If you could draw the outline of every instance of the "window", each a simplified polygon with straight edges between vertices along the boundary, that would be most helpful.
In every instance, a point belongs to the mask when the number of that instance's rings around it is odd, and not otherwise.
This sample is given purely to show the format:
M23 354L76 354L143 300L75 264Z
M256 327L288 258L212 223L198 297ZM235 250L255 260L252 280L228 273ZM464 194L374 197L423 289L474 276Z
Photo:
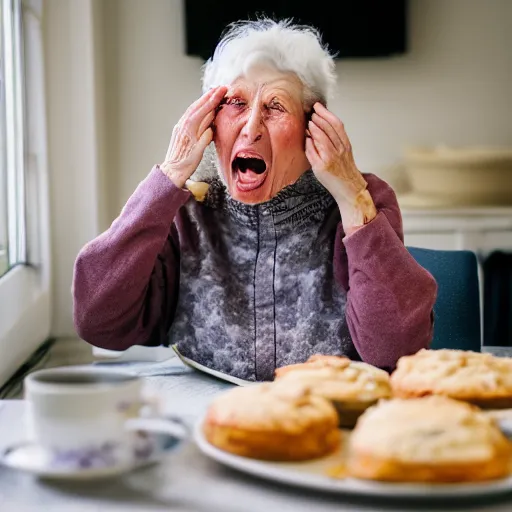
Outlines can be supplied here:
M0 387L48 336L50 329L50 280L48 194L46 146L43 58L43 48L41 32L42 0L0 0Z
M21 28L21 5L19 0L0 0L0 167L0 243L0 276L4 274L9 268L25 260L25 182L24 178L25 170L24 160L25 152L24 93L23 60Z

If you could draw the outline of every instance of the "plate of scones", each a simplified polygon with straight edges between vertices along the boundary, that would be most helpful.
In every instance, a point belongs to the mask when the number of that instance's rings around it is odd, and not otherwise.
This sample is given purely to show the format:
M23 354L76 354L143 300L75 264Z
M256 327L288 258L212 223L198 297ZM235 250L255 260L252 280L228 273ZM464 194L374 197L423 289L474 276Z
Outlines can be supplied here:
M446 349L436 350L423 349L416 354L402 357L391 374L368 364L336 356L314 355L304 362L276 369L274 381L232 388L215 397L193 431L195 442L204 454L222 464L255 477L298 487L342 494L417 498L479 496L512 492L512 359L485 353Z

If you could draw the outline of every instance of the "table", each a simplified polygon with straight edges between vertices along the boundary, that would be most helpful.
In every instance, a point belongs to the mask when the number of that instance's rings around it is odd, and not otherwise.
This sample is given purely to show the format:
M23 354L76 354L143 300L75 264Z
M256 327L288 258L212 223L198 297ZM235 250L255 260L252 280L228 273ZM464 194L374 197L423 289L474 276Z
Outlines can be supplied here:
M454 503L409 503L386 500L346 498L340 496L310 492L258 480L226 468L207 458L191 442L187 442L160 464L133 472L124 476L100 482L72 483L46 482L25 474L0 467L0 512L46 511L51 512L134 512L172 511L181 512L326 512L363 512L392 511L397 512L462 510L480 512L509 512L512 508L512 495L489 501L464 500ZM182 415L191 421L203 412L212 397L231 385L186 368L177 360L154 364L127 364L126 368L134 373L144 376L147 393L159 393L166 408ZM0 448L23 438L23 421L25 405L22 400L0 401Z

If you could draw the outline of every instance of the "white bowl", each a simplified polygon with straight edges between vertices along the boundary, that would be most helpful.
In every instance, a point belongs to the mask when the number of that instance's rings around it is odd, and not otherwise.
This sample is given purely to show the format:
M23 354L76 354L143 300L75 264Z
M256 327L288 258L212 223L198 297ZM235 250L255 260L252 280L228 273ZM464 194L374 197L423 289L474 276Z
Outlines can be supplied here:
M432 148L420 147L414 147L406 150L404 156L405 167L412 191L416 195L421 194L435 199L439 202L455 205L512 205L512 148L472 147L457 148L440 146Z

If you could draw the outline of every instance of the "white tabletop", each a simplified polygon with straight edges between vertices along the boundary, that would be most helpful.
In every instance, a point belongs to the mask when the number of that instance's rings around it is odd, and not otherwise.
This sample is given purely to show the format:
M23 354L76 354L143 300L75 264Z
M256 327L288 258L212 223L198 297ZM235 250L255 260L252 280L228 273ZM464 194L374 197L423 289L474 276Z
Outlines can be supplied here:
M479 512L510 512L512 508L512 497L478 502L474 499L460 503L409 503L385 500L346 498L339 496L309 492L274 484L237 473L209 460L190 442L180 448L160 464L99 483L51 483L0 466L0 512L44 511L87 512L177 511L190 512L340 512L353 511L357 512L434 510L438 511L467 510ZM170 409L192 419L203 411L212 396L226 388L226 384L183 368L176 362L171 365L134 365L134 371L146 376L147 390L159 392ZM23 401L0 401L0 448L24 439L23 421L25 405Z

